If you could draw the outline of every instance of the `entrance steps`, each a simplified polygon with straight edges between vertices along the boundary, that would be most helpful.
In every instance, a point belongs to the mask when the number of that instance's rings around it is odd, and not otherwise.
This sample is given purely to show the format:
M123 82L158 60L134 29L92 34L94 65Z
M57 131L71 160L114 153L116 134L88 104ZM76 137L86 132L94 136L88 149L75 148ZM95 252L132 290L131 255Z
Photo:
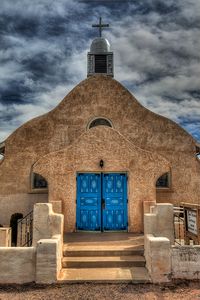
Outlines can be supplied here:
M129 239L130 235L125 233L124 232L123 239L116 239L121 236L115 233L115 239L112 237L109 241L108 234L99 235L99 241L96 237L89 241L88 239L76 240L69 242L65 242L63 248L63 252L62 269L59 280L61 282L75 283L82 282L97 282L116 283L121 282L144 283L151 282L147 271L145 267L144 249L143 242L143 236L140 236L134 239ZM131 243L134 241L135 239L135 243Z
M77 269L71 268L73 269L62 269L60 279L61 282L70 283L92 282L99 283L132 283L136 284L141 283L149 283L150 281L147 271L143 266L143 268L139 267L125 268L111 268L107 267L109 268L93 268Z

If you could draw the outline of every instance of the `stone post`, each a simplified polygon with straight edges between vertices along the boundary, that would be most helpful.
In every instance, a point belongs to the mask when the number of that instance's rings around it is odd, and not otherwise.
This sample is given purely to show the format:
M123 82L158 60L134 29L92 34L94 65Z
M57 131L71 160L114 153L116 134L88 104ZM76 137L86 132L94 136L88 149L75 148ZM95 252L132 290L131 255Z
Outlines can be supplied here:
M164 237L154 237L153 235L147 234L145 237L145 250L146 266L151 277L153 283L160 283L169 282L171 279L171 252L170 248L171 248L169 239L168 239Z
M36 246L38 241L41 239L50 239L55 235L59 235L63 236L63 230L64 216L61 214L57 214L53 212L52 208L52 204L48 203L38 203L34 205L33 220L33 246Z
M163 203L161 204L156 204L155 206L151 207L151 213L148 213L144 215L144 234L151 234L156 237L165 237L169 239L171 244L174 244L174 225L173 208L173 204Z
M34 206L33 219L33 244L36 248L36 283L52 283L57 281L61 268L62 253L63 239L63 231L64 217L63 215L54 213L52 209L52 204L48 203L38 203Z

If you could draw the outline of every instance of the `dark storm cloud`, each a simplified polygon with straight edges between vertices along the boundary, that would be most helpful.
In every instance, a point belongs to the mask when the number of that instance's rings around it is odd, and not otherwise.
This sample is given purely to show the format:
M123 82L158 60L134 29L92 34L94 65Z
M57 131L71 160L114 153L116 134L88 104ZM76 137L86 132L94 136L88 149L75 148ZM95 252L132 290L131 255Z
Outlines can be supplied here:
M0 101L2 104L6 104L8 105L14 103L27 103L32 101L33 100L26 96L31 93L31 89L28 87L23 84L25 83L15 80L13 80L7 83L9 84L4 89L2 88L0 96Z
M20 19L18 15L15 16L16 18L13 16L8 16L5 14L1 14L0 21L0 34L3 35L14 34L14 32L17 36L18 34L28 37L32 37L36 35L39 31L39 27L38 20L34 18L25 18L24 16L20 16Z
M4 138L14 129L30 118L45 112L54 107L64 95L81 80L86 77L86 61L87 53L91 40L98 35L97 29L91 28L91 24L98 22L99 15L103 16L103 22L110 22L110 30L104 30L104 34L111 42L115 57L115 77L131 90L145 106L178 122L198 139L200 139L199 131L200 127L199 62L199 22L200 14L198 1L174 0L163 1L153 0L134 1L116 0L59 0L55 1L45 0L30 1L26 0L3 0L1 2L0 19L0 139Z

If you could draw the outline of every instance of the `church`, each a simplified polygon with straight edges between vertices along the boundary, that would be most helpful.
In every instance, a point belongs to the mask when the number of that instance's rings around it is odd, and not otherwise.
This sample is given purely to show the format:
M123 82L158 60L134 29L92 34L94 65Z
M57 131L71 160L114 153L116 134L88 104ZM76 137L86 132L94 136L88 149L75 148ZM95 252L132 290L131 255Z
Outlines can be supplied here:
M81 82L52 110L44 115L34 118L17 129L4 141L0 143L0 153L2 157L0 161L0 224L9 224L11 216L16 213L20 213L24 216L31 212L35 203L52 203L53 211L64 215L64 232L114 232L120 232L142 233L144 213L148 213L151 206L157 203L169 203L179 206L181 202L198 203L200 195L200 163L197 157L200 151L200 146L193 137L176 123L145 108L139 102L127 89L114 79L114 55L108 40L101 35L101 29L109 24L102 24L100 18L100 23L95 26L99 28L100 35L93 40L87 58L87 78Z

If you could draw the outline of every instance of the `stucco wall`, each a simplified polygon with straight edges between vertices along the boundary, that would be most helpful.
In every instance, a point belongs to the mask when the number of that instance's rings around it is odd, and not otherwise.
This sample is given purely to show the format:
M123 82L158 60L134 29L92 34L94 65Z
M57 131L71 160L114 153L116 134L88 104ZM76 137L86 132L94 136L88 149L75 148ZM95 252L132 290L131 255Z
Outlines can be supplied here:
M63 150L52 153L41 158L33 167L33 171L47 178L49 185L49 202L61 200L63 204L63 212L65 216L65 230L70 231L75 231L76 215L76 176L77 172L128 172L128 211L129 221L128 227L130 232L141 232L143 229L143 202L155 201L155 182L157 177L169 170L169 163L162 157L155 153L143 150L137 147L127 140L117 131L108 127L100 126L91 129L84 134L70 146ZM104 162L104 168L100 169L99 162L102 158Z
M48 202L48 194L11 194L9 195L0 195L0 224L9 225L10 223L10 218L12 214L17 213L22 213L24 216L34 209L33 208L34 204L40 202L38 203Z
M200 198L200 164L195 157L195 141L188 133L173 122L152 112L140 105L138 101L119 83L111 78L103 76L92 76L82 82L71 91L55 109L44 115L28 122L16 130L5 142L6 147L5 152L5 158L0 165L0 175L1 181L0 190L1 200L3 195L27 194L30 190L30 175L33 164L44 155L63 149L74 143L86 130L88 122L95 117L102 116L111 120L115 129L127 140L134 145L165 157L169 162L171 166L172 176L172 187L170 192L166 193L165 192L157 193L157 202L169 202L178 204L181 201L198 203ZM114 169L119 171L119 162L113 159ZM17 198L18 205L24 206L23 198ZM7 213L4 204L1 210L3 214ZM120 152L120 160L123 160L124 153ZM133 182L132 187L137 189L136 182ZM85 165L84 159L82 161L82 171ZM142 189L141 193L146 193L146 189ZM145 173L145 162L143 166ZM64 183L72 184L70 181Z
M166 158L170 162L171 168L171 178L172 182L171 191L166 190L159 190L157 193L157 202L165 202L163 203L169 202L174 203L178 205L182 202L186 202L200 204L200 162L195 155L195 151L187 152L180 150L180 152L171 151L167 152L161 151L160 154Z

